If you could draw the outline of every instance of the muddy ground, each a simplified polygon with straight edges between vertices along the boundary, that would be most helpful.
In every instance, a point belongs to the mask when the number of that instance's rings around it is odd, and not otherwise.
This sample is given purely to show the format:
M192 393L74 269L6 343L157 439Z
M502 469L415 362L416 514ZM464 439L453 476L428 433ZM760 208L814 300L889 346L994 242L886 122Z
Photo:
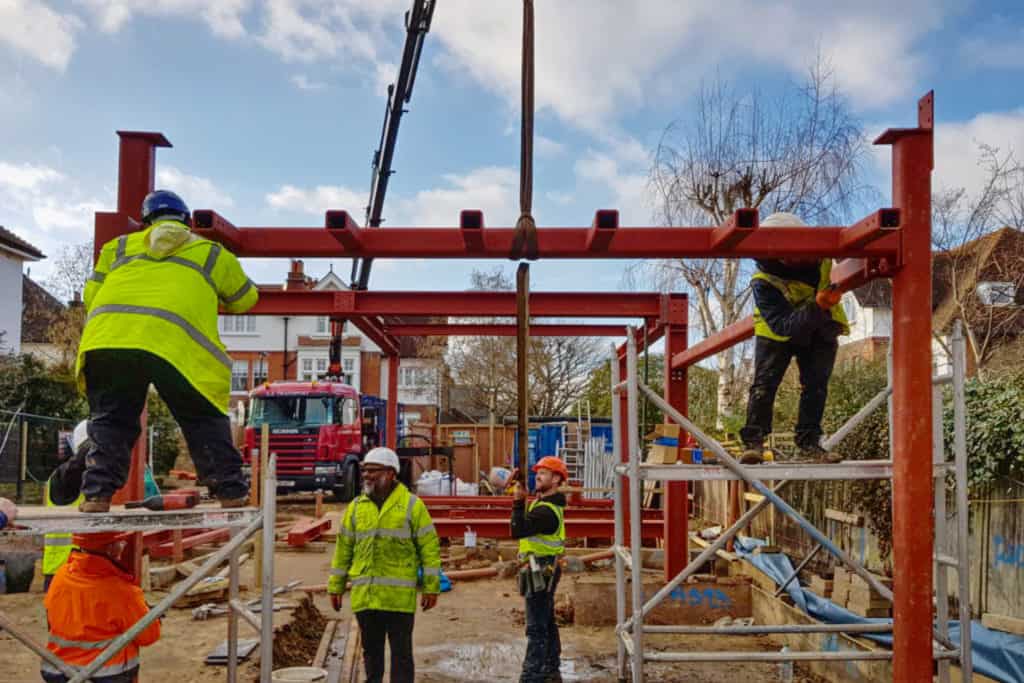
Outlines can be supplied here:
M452 591L443 595L434 611L417 613L415 635L417 682L517 681L525 644L522 621L522 601L511 578L458 583ZM204 665L203 658L227 637L226 617L217 617L204 621L193 621L190 609L171 609L162 622L162 640L142 652L141 680L174 683L204 683L225 680L225 667ZM613 628L565 626L562 630L564 681L615 681L615 642ZM741 680L747 683L779 681L778 664L731 664L726 675L721 664L647 664L646 671L650 681L685 681L693 683ZM345 629L351 616L347 603L340 614L334 614L325 595L319 594L312 600L320 615L305 609L301 622L290 626L284 642L278 644L275 660L293 665L315 653L315 632L322 627L322 618L341 618ZM275 563L275 584L299 579L309 586L326 582L331 553L278 552ZM780 647L767 638L650 636L654 649L777 651ZM46 642L46 624L41 594L0 595L0 611L39 642ZM15 683L39 682L38 659L8 634L0 632L0 681ZM275 625L281 628L292 621L291 611L275 613ZM253 661L243 668L242 680L252 680L256 671ZM802 674L798 666L795 681L817 683L822 680ZM251 581L252 564L247 562L242 571L243 581ZM241 638L251 638L253 632L243 622L240 627ZM159 601L166 593L154 592L147 596L151 605ZM294 593L282 597L297 600L304 594ZM614 597L609 594L609 609L614 609ZM243 600L254 596L243 592Z

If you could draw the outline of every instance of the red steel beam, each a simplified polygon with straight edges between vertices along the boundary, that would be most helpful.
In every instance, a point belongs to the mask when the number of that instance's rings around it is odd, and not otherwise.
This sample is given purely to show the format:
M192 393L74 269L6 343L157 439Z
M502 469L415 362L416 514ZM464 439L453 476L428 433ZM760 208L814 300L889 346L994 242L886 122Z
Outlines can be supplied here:
M757 209L739 209L722 225L713 230L711 238L711 248L716 250L721 249L732 250L744 240L752 235L759 225L759 213Z
M380 315L464 316L515 317L515 293L486 291L441 292L377 291L306 291L260 290L260 299L249 314L292 315L332 315L349 318ZM593 292L542 292L530 294L531 317L591 318L604 317L627 318L634 317L657 318L660 312L660 295L655 293ZM382 229L373 233L389 231Z
M438 507L434 506L429 509L432 519L436 520L440 518L453 520L460 519L470 520L481 519L489 519L499 516L510 514L510 510L499 508L484 508ZM567 521L571 519L576 520L583 519L612 521L614 517L614 510L599 508L566 508L564 517ZM642 515L643 519L662 520L664 515L660 509L644 509Z
M209 239L219 242L225 246L233 253L237 255L242 250L242 238L237 228L224 218L212 210L195 210L193 214L193 232L202 238Z
M426 495L420 497L430 510L447 507L452 508L456 507L465 509L482 508L498 508L510 511L513 505L513 496L462 496ZM602 509L613 510L614 502L609 499L588 499L582 498L577 502L570 501L567 510L582 509Z
M227 541L230 537L230 529L226 528L205 531L185 538L181 542L181 548L186 549L206 544ZM149 547L148 552L151 558L160 558L169 557L173 556L175 543L172 541Z
M714 246L712 241L719 228L697 227L621 227L613 229L545 227L537 229L539 258L609 258L624 259L647 258L700 258L859 257L892 257L899 249L898 235L889 235L857 248L844 248L841 244L846 227L837 226L758 228L732 247L726 239ZM328 258L351 257L386 258L509 258L515 228L479 228L479 237L460 227L434 228L391 227L386 229L360 231L357 245L347 249L332 232L320 227L239 227L236 234L240 243L231 250L240 257L272 257L279 258L310 257ZM217 240L220 234L213 232L205 236Z
M385 328L386 332L396 337L409 336L480 336L511 337L516 335L516 327L512 325L490 324L399 324L389 325ZM603 336L624 337L626 333L624 325L542 324L530 326L530 337L599 337Z
M689 545L688 522L689 516L688 481L667 481L663 483L664 533L665 542L664 563L664 580L669 581L685 569L689 561ZM685 415L688 415L688 398L687 367L673 368L667 365L664 370L663 396L668 403ZM665 356L671 358L675 353L684 351L687 346L687 327L682 324L666 324L664 336L665 340ZM674 316L677 320L681 317L685 322L685 311L682 316Z
M378 321L373 318L365 316L354 316L349 320L359 329L372 341L379 346L386 355L399 353L399 343Z
M918 128L907 130L888 130L875 143L892 145L892 188L894 204L901 210L903 219L901 265L893 278L892 355L893 365L893 505L892 513L894 569L893 677L897 683L932 681L932 620L934 527L933 506L932 435L931 368L931 324L932 274L931 234L931 175L933 167L933 93L929 93L919 101Z
M592 224L588 231L585 247L588 251L603 251L607 249L619 225L619 214L617 210L609 210L598 210L595 214Z
M441 517L432 519L439 537L462 537L468 526L481 537L501 539L511 538L510 519L506 516L487 519L477 519L471 520ZM614 538L614 521L610 516L607 520L571 519L567 517L565 521L566 536L572 538ZM643 520L642 521L642 536L645 540L663 538L663 523L661 519Z
M879 210L846 229L841 236L840 244L843 249L854 249L861 248L873 241L880 239L897 231L900 226L900 210L893 208Z

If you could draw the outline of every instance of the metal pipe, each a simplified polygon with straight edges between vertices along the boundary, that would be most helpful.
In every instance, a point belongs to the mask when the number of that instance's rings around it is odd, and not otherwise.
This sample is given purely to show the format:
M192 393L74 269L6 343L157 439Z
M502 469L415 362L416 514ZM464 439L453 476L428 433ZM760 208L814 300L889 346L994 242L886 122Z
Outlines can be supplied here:
M889 651L863 651L848 650L839 652L705 652L653 652L644 654L644 660L658 662L738 662L742 661L768 663L777 662L847 661L887 661L893 659L893 653ZM935 659L949 659L955 657L955 653L937 651L932 654Z
M794 509L760 481L748 475L745 467L741 466L717 441L707 435L694 424L648 387L641 385L640 390L646 394L663 412L688 431L718 457L718 461L750 484L770 502L792 519L817 542L824 546L828 551L847 565L877 593L889 601L893 602L893 592L882 584L856 560L843 551ZM945 647L953 647L948 639L935 634L936 640Z
M261 635L262 642L262 631L260 621L256 616L244 603L237 599L229 600L230 612L234 615L241 617L254 629Z
M273 669L273 637L274 565L277 473L276 464L276 454L271 454L264 478L263 503L263 530L262 607L260 633L260 683L270 683Z
M68 683L83 683L93 676L102 666L131 642L154 621L162 615L187 592L213 571L263 525L263 518L259 517L246 526L243 531L212 555L193 573L175 586L173 590L141 619L116 639L91 663L70 679Z
M826 438L822 445L826 450L830 450L853 431L891 395L891 387L886 387L873 397L856 413L852 416L833 434Z
M773 597L777 597L782 594L789 585L799 574L810 561L822 548L821 544L819 542L812 550L801 562L784 582L779 587L774 594Z
M937 632L944 637L948 637L948 603L947 566L935 559L934 573L936 588L936 603ZM941 464L945 461L942 417L942 390L940 386L933 384L932 395L933 463ZM945 477L935 477L934 483L935 549L943 548L946 538L946 502ZM938 663L938 683L950 683L949 660L943 660Z
M956 320L952 339L953 365L954 448L958 542L958 562L960 639L960 662L962 680L971 680L973 676L970 587L968 475L966 441L966 408L965 393L966 347L961 321Z
M654 626L650 625L644 626L644 633L663 633L697 635L757 635L790 634L843 633L887 633L892 631L892 624L857 623L859 624L819 624L797 625L763 625L718 627L710 626Z
M630 516L631 579L633 618L633 623L642 626L643 583L640 569L642 565L641 549L642 537L641 523L642 519L642 481L640 477L640 447L638 431L638 414L639 386L636 341L633 327L627 327L627 417L625 427L628 434L629 479L630 491ZM632 663L632 683L644 683L643 658L638 654L643 652L643 637L642 628L634 628L632 634L634 655Z
M766 496L746 512L730 527L726 530L685 567L679 574L657 592L644 604L642 612L646 614L655 607L667 596L721 550L732 537L744 528L763 510L769 505L770 501ZM781 480L774 490L777 494L790 482ZM624 626L625 630L631 628L634 622L631 618Z
M233 610L228 611L227 668L227 683L237 683L238 659L237 653L238 639L238 614ZM239 548L229 555L229 602L233 603L239 599L239 581L240 577Z
M625 569L622 555L624 539L622 498L623 494L622 476L613 472L614 500L614 531L616 590L616 621L617 629L621 629L625 621ZM612 425L612 442L614 463L621 463L621 403L613 389L611 401ZM617 667L618 677L621 681L626 679L626 650L621 638L616 638ZM619 368L616 345L612 343L610 362L610 380L613 387L620 383Z
M0 631L6 632L38 656L45 660L51 665L63 673L66 677L70 678L74 676L74 669L70 667L45 647L39 644L32 638L19 632L11 621L0 611Z

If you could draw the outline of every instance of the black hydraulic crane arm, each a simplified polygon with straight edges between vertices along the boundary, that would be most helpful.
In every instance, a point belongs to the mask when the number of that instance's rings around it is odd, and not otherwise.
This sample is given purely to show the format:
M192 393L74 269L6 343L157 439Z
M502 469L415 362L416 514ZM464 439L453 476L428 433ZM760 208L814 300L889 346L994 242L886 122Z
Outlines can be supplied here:
M412 8L405 14L406 35L401 62L395 83L388 87L388 97L379 146L373 155L370 199L366 211L366 226L374 228L379 227L382 222L382 212L389 179L393 172L392 162L402 115L407 111L403 107L410 101L425 37L430 28L436 0L413 0ZM352 289L367 290L372 263L371 258L353 258L352 276Z

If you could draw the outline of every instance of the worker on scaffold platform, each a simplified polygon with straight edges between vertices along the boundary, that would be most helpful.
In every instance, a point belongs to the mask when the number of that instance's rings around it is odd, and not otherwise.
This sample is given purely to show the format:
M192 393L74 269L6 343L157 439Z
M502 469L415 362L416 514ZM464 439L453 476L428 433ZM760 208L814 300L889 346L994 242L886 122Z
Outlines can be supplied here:
M828 393L828 385L837 353L839 335L849 334L849 326L840 302L841 293L830 285L832 259L782 258L773 260L759 259L751 284L754 301L755 360L754 377L749 393L746 424L739 433L744 446L740 462L749 465L762 463L765 438L771 433L774 402L778 388L792 359L796 358L801 387L795 436L799 459L822 463L837 463L843 459L839 454L824 449L821 444L822 430L821 424ZM763 227L805 227L803 221L792 213L774 213L759 224Z

